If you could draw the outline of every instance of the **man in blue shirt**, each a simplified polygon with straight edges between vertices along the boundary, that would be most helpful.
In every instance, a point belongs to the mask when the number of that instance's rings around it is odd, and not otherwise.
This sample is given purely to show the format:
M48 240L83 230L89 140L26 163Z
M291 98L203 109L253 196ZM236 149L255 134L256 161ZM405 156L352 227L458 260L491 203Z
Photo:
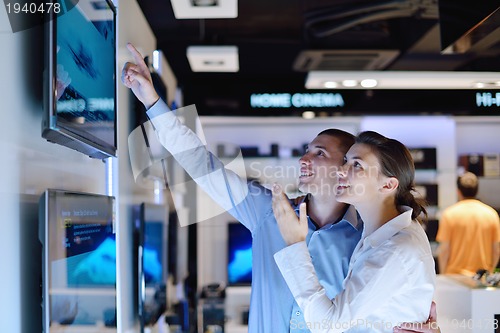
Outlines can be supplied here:
M307 332L312 323L306 323L301 312L274 261L273 254L287 246L282 238L272 210L272 193L255 182L248 182L229 170L209 151L195 134L183 125L158 96L152 84L150 73L140 54L131 44L127 44L136 64L126 63L122 72L122 81L146 107L148 116L154 126L160 142L176 159L204 191L251 231L253 239L252 250L252 287L249 320L249 333ZM347 273L351 254L360 238L362 230L362 222L353 207L336 201L334 192L337 182L336 171L344 162L344 155L354 142L354 137L349 133L334 129L330 129L319 133L309 145L306 152L300 159L299 189L309 195L293 200L295 206L304 201L308 203L309 231L306 241L320 282L325 287L328 297L333 298L342 288L342 283Z

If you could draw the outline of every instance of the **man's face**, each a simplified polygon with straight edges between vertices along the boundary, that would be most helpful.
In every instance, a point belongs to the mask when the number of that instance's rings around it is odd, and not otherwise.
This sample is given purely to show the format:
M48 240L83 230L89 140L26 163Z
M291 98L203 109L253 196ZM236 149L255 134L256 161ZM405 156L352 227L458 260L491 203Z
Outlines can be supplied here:
M306 153L301 157L300 161L299 190L305 193L310 193L313 195L328 195L334 196L337 184L337 172L342 165L344 160L344 152L339 149L340 145L340 141L338 138L324 134L318 136L308 145Z

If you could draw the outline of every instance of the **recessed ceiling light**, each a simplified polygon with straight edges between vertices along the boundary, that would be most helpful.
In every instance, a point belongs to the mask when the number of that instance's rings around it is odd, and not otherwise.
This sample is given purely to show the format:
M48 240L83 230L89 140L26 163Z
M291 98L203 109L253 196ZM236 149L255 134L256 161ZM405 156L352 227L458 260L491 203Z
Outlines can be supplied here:
M373 79L363 79L360 83L361 86L365 88L371 88L376 87L378 83L377 80Z
M324 87L326 88L333 89L331 88L336 88L338 87L338 83L334 81L328 81L324 82Z
M342 85L345 87L356 87L358 85L358 81L357 80L349 79L344 79L346 80L342 80Z
M306 111L302 113L302 117L305 119L312 119L316 117L315 112L311 111Z
M500 87L499 72L475 72L453 71L310 71L307 76L305 87L308 89L325 89L325 82L342 82L343 89L467 89L490 88L498 89ZM367 87L365 82L363 86L356 83L369 78L377 81L377 85L372 87ZM477 86L481 82L483 86Z

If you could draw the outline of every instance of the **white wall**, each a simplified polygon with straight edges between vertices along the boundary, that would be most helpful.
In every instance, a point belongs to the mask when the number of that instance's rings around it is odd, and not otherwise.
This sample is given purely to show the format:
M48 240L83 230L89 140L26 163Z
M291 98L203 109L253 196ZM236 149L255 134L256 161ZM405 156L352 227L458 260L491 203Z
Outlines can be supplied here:
M494 153L500 153L500 117L457 117L456 120L457 126L456 139L457 155ZM500 177L479 177L479 187L478 198L487 204L492 206L497 209L500 209L500 196L499 192L500 186Z
M138 330L137 315L134 311L133 302L134 297L133 293L134 275L132 264L133 257L132 246L133 228L130 207L143 201L153 203L154 199L153 189L142 188L135 186L133 175L131 170L128 149L128 135L130 131L130 117L133 112L130 105L130 91L119 82L118 89L119 139L119 156L116 167L118 174L117 182L115 182L118 208L117 215L121 222L117 234L117 257L119 268L117 284L118 290L118 312L119 332L129 332ZM144 56L151 55L156 46L156 40L136 1L120 1L118 7L119 18L118 23L118 78L125 62L133 60L125 46L127 42L132 42Z

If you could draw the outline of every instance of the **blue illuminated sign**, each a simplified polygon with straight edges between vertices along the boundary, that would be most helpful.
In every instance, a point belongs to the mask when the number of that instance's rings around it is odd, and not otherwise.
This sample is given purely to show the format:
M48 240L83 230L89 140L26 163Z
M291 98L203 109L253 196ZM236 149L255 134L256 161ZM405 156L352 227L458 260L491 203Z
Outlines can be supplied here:
M296 93L292 94L288 93L263 93L261 94L251 94L250 99L250 104L252 108L323 108L325 107L332 108L344 107L345 103L342 94L338 93Z
M477 92L476 95L476 103L477 107L500 107L500 92L490 93L492 92Z

